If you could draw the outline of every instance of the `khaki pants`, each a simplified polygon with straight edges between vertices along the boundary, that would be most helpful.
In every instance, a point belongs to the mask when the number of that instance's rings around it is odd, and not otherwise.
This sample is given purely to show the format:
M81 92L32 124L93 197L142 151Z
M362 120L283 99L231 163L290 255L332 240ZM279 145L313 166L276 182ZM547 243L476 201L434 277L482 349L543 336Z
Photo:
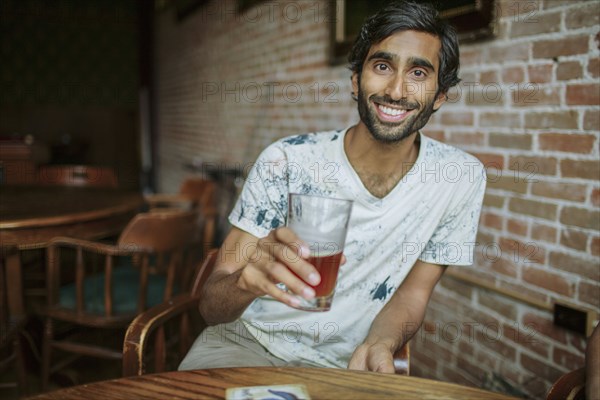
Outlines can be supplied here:
M179 366L179 370L186 370L231 367L274 366L278 367L285 366L304 366L297 362L288 362L281 359L268 352L248 331L240 321L229 323L206 328L197 338L186 356Z

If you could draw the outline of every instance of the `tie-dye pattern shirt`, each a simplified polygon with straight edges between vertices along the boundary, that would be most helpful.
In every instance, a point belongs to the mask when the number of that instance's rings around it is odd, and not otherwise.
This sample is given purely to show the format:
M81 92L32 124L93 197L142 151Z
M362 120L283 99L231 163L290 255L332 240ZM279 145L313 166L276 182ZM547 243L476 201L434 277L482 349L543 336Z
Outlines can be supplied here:
M347 130L300 135L281 139L264 150L250 172L240 196L229 218L231 224L257 237L265 237L272 229L286 225L288 193L312 194L355 200L344 250L348 262L341 266L331 311L319 313L295 310L267 296L257 298L242 315L241 320L251 334L273 354L287 361L298 360L308 365L345 368L354 350L365 339L373 320L405 278L417 260L443 265L471 265L478 223L486 181L484 168L476 158L460 150L420 134L420 150L416 161L392 191L383 198L374 197L364 186L345 155L344 136Z

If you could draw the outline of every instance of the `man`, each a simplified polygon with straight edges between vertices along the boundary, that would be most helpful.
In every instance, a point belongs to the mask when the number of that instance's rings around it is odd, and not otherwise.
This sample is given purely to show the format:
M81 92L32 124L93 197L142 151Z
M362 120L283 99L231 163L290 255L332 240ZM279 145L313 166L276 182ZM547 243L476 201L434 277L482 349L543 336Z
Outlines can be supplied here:
M468 154L422 135L419 131L446 100L449 88L458 83L458 45L454 31L438 18L433 7L409 2L402 2L385 8L365 23L349 57L352 73L353 97L358 101L359 123L347 129L285 138L268 147L259 158L230 217L233 227L220 250L219 261L202 294L200 313L211 326L200 336L179 369L237 366L268 366L295 365L348 368L394 373L392 353L409 340L420 326L431 294L448 264L470 265L485 185L485 175L481 163ZM322 314L292 309L299 303L291 294L281 289L281 282L294 293L309 299L315 294L312 288L321 279L314 267L306 261L308 249L290 229L285 227L288 193L304 193L355 200L344 252L346 262L341 268L331 310Z

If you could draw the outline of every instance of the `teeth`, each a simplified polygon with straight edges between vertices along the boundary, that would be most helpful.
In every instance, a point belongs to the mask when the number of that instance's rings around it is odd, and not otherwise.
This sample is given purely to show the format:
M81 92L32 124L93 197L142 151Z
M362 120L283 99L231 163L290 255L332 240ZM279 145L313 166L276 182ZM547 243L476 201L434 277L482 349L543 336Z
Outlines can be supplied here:
M401 110L395 109L388 107L380 105L379 106L380 110L384 113L391 116L397 116L406 113L406 110Z

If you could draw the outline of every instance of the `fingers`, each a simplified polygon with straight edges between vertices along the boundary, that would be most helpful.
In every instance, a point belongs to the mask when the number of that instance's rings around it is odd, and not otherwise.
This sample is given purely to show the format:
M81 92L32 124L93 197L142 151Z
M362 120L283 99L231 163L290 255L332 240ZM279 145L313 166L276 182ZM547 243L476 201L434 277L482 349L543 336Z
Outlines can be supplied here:
M288 228L278 228L265 237L258 240L255 252L249 259L248 264L244 267L238 280L238 287L251 292L258 296L269 295L280 301L292 306L298 306L299 302L296 298L280 288L277 284L282 282L288 290L307 299L312 299L315 295L314 289L308 284L315 285L319 283L320 277L314 266L305 260L309 255L308 246L298 238L296 234Z

